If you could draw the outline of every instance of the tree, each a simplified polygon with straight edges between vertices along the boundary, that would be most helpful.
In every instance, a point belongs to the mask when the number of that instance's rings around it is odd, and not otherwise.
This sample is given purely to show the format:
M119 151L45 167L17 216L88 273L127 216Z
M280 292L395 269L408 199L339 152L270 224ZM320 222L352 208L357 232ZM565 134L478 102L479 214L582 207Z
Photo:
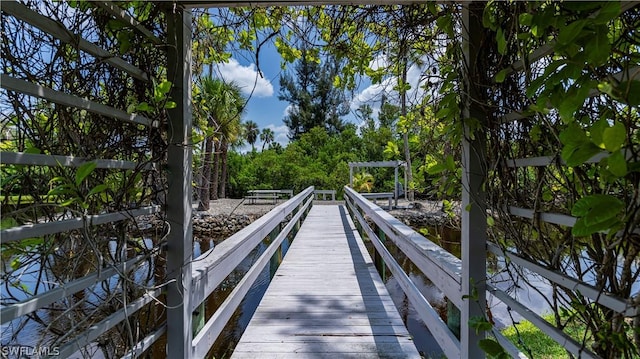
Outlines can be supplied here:
M294 74L286 73L280 77L280 90L279 99L290 102L289 112L283 121L289 128L289 136L291 140L298 139L304 133L315 127L322 127L330 134L338 134L344 127L344 121L340 118L347 114L349 110L347 101L343 91L333 86L334 77L338 74L339 63L334 58L328 57L324 59L324 63L313 57L309 50L303 48L301 57L294 66Z
M269 128L264 128L261 133L260 136L260 140L263 142L261 151L264 151L265 147L266 146L267 146L273 142L275 138L275 135L273 131Z
M195 99L195 114L203 119L206 124L202 178L203 182L200 187L200 202L197 210L209 210L209 200L218 198L220 162L222 162L222 178L226 173L226 153L229 142L236 138L240 130L240 118L244 104L244 99L241 94L239 87L233 83L228 83L216 78L206 77L201 80L201 84L198 95ZM221 187L226 186L224 180ZM224 190L219 191L224 195Z
M255 146L254 146L257 140L260 133L260 131L258 125L253 121L247 121L244 125L244 135L247 141L252 147L252 151L255 152Z

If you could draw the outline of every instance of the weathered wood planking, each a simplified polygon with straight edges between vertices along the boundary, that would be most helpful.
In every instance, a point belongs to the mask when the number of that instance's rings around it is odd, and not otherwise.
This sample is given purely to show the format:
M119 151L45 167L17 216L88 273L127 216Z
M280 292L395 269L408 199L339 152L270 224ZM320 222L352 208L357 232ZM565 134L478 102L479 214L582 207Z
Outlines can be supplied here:
M313 206L292 244L234 352L231 358L376 358L421 358L414 343L376 270L368 253L344 206Z

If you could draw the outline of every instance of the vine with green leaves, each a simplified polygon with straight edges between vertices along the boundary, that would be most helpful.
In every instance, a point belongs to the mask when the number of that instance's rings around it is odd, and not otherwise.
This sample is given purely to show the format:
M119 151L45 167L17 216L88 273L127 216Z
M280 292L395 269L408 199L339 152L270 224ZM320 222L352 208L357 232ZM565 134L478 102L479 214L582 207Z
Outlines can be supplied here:
M147 82L133 78L99 58L81 51L77 43L65 43L3 12L1 21L0 64L3 74L132 113L142 114L153 120L157 126L126 124L88 111L60 105L12 91L3 92L1 98L0 151L70 156L87 159L76 167L1 164L0 168L2 229L28 224L37 224L81 218L84 224L80 229L21 240L1 243L2 257L2 305L7 306L140 255L142 267L134 267L4 325L2 345L26 345L32 347L58 347L86 332L89 328L164 281L162 257L156 255L167 230L161 217L157 218L157 233L143 232L134 218L108 224L92 225L90 216L113 212L124 212L154 204L163 205L166 190L164 175L160 172L166 160L166 110L177 105L168 96L172 85L166 78L166 48L94 4L84 1L53 2L23 1L25 6L61 24L66 28L142 70L151 80ZM106 357L122 356L133 345L161 325L162 307L149 305L103 335L96 344L79 350L81 355L93 358L98 350ZM165 38L164 8L153 3L135 1L117 3L159 39ZM109 159L135 162L137 167L125 170L100 168L96 159Z

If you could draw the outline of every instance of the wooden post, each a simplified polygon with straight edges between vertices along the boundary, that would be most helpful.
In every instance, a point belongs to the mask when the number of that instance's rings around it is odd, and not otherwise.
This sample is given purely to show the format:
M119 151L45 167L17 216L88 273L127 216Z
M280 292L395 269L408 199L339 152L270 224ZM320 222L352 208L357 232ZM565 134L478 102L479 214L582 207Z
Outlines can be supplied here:
M353 188L353 167L351 166L349 166L349 187L352 188Z
M460 340L460 327L461 329L460 320L460 311L451 301L447 299L447 326L456 337Z
M270 260L270 279L273 279L274 275L282 260L282 245L280 245ZM281 230L281 224L278 224L270 234L269 237L269 243L273 243L277 237Z
M394 187L395 185L394 192L395 206L397 209L398 203L398 194L399 190L398 171L398 167L397 165L394 169Z
M191 126L192 122L191 101L191 13L178 6L167 12L168 60L167 73L172 85L170 96L177 105L174 109L169 110L167 174L167 220L170 225L167 249L167 279L172 281L167 286L167 358L192 358L192 315L190 302L191 284L191 265L193 248L192 225L192 169Z
M376 250L375 259L377 263L377 268L379 272L381 278L383 282L386 282L386 267L385 263L383 259L377 251ZM378 237L383 244L383 246L386 240L386 235L382 229L376 226L377 232Z
M462 155L462 257L462 276L461 281L463 300L461 311L461 358L485 358L485 353L479 348L479 341L485 337L485 332L478 332L468 324L471 318L486 317L486 205L483 187L486 177L485 148L485 139L484 126L480 126L473 135L465 122ZM485 120L482 110L478 104L482 102L475 86L482 69L477 68L482 37L485 32L482 23L482 16L485 2L470 2L463 4L462 17L463 50L465 71L463 80L464 92L468 95L464 98L463 121L474 119L484 124Z

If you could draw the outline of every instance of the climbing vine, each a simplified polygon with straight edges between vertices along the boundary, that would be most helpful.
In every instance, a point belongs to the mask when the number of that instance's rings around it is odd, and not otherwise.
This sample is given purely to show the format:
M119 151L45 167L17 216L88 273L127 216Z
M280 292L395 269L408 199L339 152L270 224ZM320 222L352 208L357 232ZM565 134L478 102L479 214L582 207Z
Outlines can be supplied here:
M166 80L166 48L94 4L83 1L54 2L24 1L25 12L33 11L61 24L71 33L83 38L140 69L149 78L148 82L129 75L100 58L81 50L78 41L65 43L3 11L1 17L0 65L4 75L112 107L130 114L136 113L152 119L155 125L147 127L122 122L81 109L60 105L12 91L3 91L0 100L0 151L80 157L88 160L74 168L60 165L42 166L4 164L0 165L2 229L28 224L36 224L81 218L84 224L80 229L10 242L2 243L2 274L1 305L7 306L24 300L137 256L142 266L129 268L76 293L3 325L2 346L61 347L164 280L162 259L155 255L166 231L160 219L156 231L143 233L141 223L131 218L110 224L92 225L90 216L113 212L127 213L135 208L164 204L165 183L161 174L166 154L166 110L177 105L168 96L172 84ZM104 357L119 357L160 324L162 307L147 306L100 337L96 343L80 350L79 355L93 358L100 351ZM121 2L120 6L159 39L165 38L163 7L147 2ZM95 158L135 162L137 167L125 170L101 168Z

